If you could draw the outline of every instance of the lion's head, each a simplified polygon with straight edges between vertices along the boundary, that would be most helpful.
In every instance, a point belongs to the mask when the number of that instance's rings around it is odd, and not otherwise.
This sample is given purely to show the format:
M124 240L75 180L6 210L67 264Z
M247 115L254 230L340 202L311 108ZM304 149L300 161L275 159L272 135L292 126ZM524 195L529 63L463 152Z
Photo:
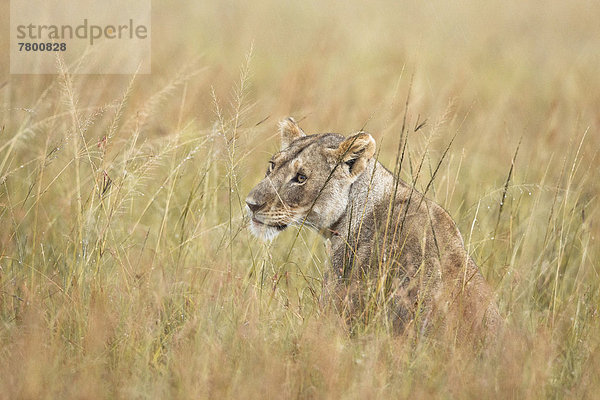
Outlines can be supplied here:
M275 154L269 161L265 178L254 187L245 199L251 220L250 225L252 233L262 239L271 240L281 231L291 224L309 226L320 231L325 231L335 223L344 213L348 204L350 187L363 172L375 153L375 141L368 133L360 132L348 138L332 133L312 135L307 135L291 117L280 122L281 151Z

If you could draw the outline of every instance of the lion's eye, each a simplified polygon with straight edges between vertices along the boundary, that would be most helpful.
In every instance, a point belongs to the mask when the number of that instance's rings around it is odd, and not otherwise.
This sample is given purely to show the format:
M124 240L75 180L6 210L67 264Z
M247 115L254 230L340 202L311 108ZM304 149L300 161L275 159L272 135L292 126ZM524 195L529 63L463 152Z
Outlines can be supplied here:
M299 173L294 177L293 181L301 184L305 182L307 179L307 177L303 174Z
M274 162L270 161L268 165L267 172L266 170L266 175L270 174L273 170L274 168L274 164L275 166Z

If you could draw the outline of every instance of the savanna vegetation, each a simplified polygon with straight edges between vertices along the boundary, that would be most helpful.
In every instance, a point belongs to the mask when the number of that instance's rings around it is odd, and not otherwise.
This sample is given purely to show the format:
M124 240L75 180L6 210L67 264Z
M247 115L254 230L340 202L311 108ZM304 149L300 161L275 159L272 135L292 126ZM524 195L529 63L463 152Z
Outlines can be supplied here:
M0 398L594 398L600 390L600 208L600 32L598 3L590 1L417 2L371 1L295 2L263 1L153 2L151 76L76 75L76 65L57 64L57 75L8 75L8 59L0 65ZM248 233L244 197L264 174L270 154L278 150L277 120L292 114L308 133L369 131L377 140L379 161L392 169L399 149L406 145L400 176L446 208L458 223L468 249L495 292L508 329L488 350L447 338L402 336L375 321L350 332L339 312L321 297L330 266L322 238L307 229L288 229L271 243L260 243ZM2 3L2 22L8 23L8 2ZM3 53L8 53L8 36L0 37Z

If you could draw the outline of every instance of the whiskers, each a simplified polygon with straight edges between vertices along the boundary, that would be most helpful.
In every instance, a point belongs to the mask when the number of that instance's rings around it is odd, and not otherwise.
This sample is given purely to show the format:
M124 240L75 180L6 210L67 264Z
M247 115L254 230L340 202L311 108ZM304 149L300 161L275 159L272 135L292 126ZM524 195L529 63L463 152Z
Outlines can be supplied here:
M261 211L253 214L247 207L250 232L256 237L262 240L271 241L282 231L290 225L301 227L309 227L318 231L320 228L314 224L306 220L305 209L293 210L287 206L283 209Z

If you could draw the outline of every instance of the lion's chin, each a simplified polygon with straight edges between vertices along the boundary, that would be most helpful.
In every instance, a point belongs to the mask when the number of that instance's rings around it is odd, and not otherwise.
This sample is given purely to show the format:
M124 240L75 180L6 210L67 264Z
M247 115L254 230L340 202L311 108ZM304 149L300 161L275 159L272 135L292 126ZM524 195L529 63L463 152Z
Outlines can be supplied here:
M259 239L265 241L272 241L281 231L285 229L285 226L279 227L272 226L261 223L251 218L250 225L250 230L253 235Z

